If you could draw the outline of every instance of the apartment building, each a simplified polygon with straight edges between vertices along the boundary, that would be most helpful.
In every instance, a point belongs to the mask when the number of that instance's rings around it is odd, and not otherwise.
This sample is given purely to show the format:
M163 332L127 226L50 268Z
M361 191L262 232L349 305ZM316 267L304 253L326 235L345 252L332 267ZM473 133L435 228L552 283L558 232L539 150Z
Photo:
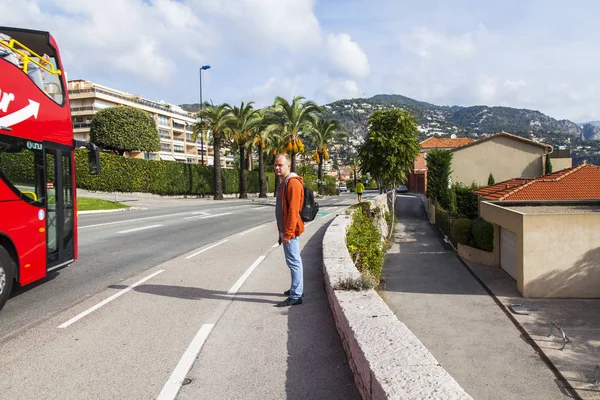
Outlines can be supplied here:
M213 165L214 159L213 148L205 142L202 149L200 137L197 141L192 141L192 127L197 122L194 115L175 105L145 99L138 95L134 95L114 89L109 88L86 80L73 80L68 82L68 91L72 115L75 139L89 141L91 121L95 113L105 108L125 105L135 107L148 112L154 117L159 131L161 150L157 153L150 153L142 152L130 154L130 157L174 161L186 163L201 163L204 157L204 165ZM221 154L221 161L222 167L232 167L234 162L233 156Z

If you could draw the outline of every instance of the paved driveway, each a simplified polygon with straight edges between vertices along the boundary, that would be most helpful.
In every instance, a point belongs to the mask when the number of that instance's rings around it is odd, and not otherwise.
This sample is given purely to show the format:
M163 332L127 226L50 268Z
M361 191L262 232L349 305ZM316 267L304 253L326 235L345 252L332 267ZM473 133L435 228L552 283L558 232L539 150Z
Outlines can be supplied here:
M398 223L393 246L387 254L384 268L385 290L380 294L392 310L425 345L442 365L474 399L559 399L569 397L557 379L481 285L459 260L450 246L443 242L440 235L428 221L420 197L401 195L396 202Z

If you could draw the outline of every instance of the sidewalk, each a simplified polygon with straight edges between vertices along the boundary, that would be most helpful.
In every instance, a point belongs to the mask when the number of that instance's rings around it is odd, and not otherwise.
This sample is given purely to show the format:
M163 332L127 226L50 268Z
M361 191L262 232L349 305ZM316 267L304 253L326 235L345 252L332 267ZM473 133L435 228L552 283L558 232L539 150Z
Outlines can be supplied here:
M510 304L522 304L513 308L520 312L526 312L531 315L510 314L548 358L561 374L577 392L582 399L600 399L600 385L593 385L594 378L600 379L600 373L595 377L596 367L600 362L600 299L534 299L521 297L516 288L516 282L509 275L499 268L492 268L477 264L466 262L470 270L477 276L502 304L508 312ZM563 343L562 337L556 329L553 330L553 338L549 336L552 321L562 328L571 342L566 344L566 351L562 351Z
M569 397L567 392L539 356L485 289L460 261L450 246L444 243L435 229L427 220L421 198L404 196L398 198L397 207L398 222L394 243L387 255L384 267L384 289L380 294L398 318L419 338L447 372L475 399L560 399Z

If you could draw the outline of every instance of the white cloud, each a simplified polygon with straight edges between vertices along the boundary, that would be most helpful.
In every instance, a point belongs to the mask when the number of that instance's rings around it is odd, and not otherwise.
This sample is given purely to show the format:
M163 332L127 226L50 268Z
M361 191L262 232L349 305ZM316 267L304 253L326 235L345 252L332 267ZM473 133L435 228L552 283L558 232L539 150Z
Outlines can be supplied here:
M325 97L328 101L332 101L343 98L354 98L361 97L362 93L356 82L352 80L327 80L322 84L320 91Z
M370 68L367 56L356 42L354 42L348 34L343 33L341 34L329 34L327 37L326 51L328 60L331 66L341 72L353 78L365 78L369 73Z
M435 57L440 55L451 56L468 57L472 55L476 52L477 48L475 41L471 33L467 33L460 35L445 35L425 27L418 27L412 29L409 34L401 36L401 45L408 51L418 55L423 58ZM483 26L479 29L484 30Z

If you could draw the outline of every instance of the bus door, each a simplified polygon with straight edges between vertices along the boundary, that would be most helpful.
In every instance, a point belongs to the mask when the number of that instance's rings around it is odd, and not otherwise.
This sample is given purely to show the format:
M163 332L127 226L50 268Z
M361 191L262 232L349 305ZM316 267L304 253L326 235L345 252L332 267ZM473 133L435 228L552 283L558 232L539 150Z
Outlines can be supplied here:
M74 260L74 198L74 191L72 185L72 177L71 148L45 142L45 146L47 217L46 223L47 241L47 270L50 271L68 264Z

